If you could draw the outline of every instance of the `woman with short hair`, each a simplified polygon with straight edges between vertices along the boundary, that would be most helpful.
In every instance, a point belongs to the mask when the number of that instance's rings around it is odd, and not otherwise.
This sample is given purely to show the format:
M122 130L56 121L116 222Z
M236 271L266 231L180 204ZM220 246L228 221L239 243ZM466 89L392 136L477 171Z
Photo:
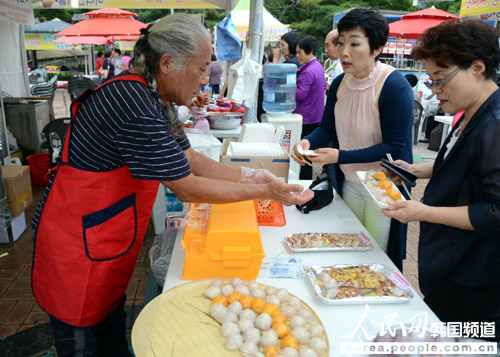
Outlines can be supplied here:
M348 13L338 22L339 40L338 50L344 73L335 78L330 87L324 112L319 127L294 146L294 153L300 158L304 157L297 152L297 144L306 149L313 148L320 156L308 157L310 161L322 164L334 164L332 174L335 188L352 211L381 247L401 270L406 250L406 226L385 216L370 195L363 187L355 171L380 170L380 161L388 152L395 159L412 160L413 93L408 82L400 72L378 60L387 40L389 30L387 20L377 12L364 8L355 8ZM330 143L334 143L331 148L325 148Z
M412 51L412 57L417 60L424 60L429 78L429 85L439 101L440 108L449 113L464 112L445 140L434 162L418 164L412 164L399 160L395 163L413 172L420 178L430 178L421 201L396 202L392 204L395 210L383 210L386 215L404 222L420 221L420 232L418 258L419 284L425 301L442 321L455 322L495 323L495 340L500 342L500 147L498 143L500 135L500 91L494 80L500 63L499 31L488 23L478 20L468 20L461 22L449 20L425 32L419 45Z

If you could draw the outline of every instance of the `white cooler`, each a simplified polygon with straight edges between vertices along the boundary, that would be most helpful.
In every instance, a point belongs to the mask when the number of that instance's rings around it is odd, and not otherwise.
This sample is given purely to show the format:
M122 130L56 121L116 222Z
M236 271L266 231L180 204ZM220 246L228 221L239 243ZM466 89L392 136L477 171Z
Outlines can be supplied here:
M301 139L302 127L302 116L299 114L294 114L290 113L284 114L274 114L266 113L261 115L261 121L264 123L268 123L272 124L276 128L280 125L284 126L285 131L284 138L282 142L283 146L287 149L289 155L294 145ZM295 173L295 174L298 179L300 170L300 165L296 163L292 158L290 161L290 170ZM290 179L294 179L291 176Z

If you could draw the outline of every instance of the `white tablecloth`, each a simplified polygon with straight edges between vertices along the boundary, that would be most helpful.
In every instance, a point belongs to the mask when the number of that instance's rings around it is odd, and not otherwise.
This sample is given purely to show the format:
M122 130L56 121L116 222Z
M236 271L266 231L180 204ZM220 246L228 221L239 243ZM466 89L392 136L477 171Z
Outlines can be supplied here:
M427 323L439 321L435 314L430 310L417 293L413 291L413 298L406 303L376 304L368 305L368 312L365 305L325 305L315 294L308 279L305 275L302 279L257 279L258 282L286 289L303 300L313 308L320 318L326 329L330 345L330 356L340 356L340 342L366 342L362 331L369 323L377 332L382 328L401 323L407 323L413 319L414 323L426 321ZM292 255L285 246L283 240L284 236L294 233L305 232L313 232L358 233L362 230L372 241L373 247L370 251L356 252L332 252L295 254L294 256L302 259L305 265L361 264L381 263L398 270L353 214L341 198L337 194L335 200L328 206L318 211L313 211L306 215L301 213L293 206L285 208L287 225L283 227L260 227L262 242L265 253L267 259L278 256L283 257L288 257ZM184 251L180 246L181 237L182 233L178 233L165 283L164 291L185 282L181 279L184 262ZM300 183L307 187L310 181L293 181L290 183Z

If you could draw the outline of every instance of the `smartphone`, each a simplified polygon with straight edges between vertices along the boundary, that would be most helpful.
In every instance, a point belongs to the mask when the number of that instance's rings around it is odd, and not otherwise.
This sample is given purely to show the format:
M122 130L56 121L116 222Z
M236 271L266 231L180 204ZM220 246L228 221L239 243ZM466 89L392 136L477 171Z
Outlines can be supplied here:
M416 181L417 177L414 173L395 164L386 159L382 159L382 161L381 166L391 172L395 175L401 178L401 180L407 183L412 187L416 187Z

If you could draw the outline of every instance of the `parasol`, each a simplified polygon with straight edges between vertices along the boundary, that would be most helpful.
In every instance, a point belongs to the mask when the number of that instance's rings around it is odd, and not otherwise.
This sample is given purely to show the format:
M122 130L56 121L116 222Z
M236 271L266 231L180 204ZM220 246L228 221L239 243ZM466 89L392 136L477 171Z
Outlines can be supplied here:
M427 29L438 25L442 22L449 19L459 19L459 17L445 11L432 7L427 9L426 9L403 15L401 20L389 24L389 36L410 39L418 39Z

